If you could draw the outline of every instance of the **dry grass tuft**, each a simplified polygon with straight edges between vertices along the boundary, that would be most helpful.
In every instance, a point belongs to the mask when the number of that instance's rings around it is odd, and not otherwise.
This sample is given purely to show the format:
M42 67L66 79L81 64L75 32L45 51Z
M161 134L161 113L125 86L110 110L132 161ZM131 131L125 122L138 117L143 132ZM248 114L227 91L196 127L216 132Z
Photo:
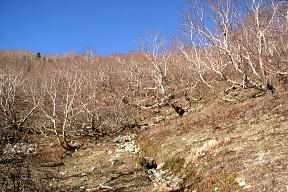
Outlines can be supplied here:
M185 165L186 166L193 161L199 158L204 156L209 153L213 150L217 148L228 144L231 143L232 140L230 138L226 138L221 140L213 139L212 139L204 143L202 147L193 151L186 157L185 162L186 162Z

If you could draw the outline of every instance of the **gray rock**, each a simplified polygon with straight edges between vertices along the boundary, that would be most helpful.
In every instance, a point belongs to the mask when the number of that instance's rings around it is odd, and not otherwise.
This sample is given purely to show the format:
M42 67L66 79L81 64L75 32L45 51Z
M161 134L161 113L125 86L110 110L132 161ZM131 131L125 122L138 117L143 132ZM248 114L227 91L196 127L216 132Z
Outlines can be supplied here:
M111 166L120 166L124 164L125 163L119 160L113 160L112 159Z
M164 164L165 163L160 163L159 166L158 164L156 169L159 170L163 168Z
M180 190L180 187L182 186L180 186L183 182L184 180L179 178L175 178L172 180L167 182L167 184L171 189L171 191L175 191Z
M125 151L131 152L135 152L137 147L132 143L127 143L124 149L125 149Z
M121 144L128 142L130 142L135 139L137 135L135 134L130 134L126 135L122 136L124 135L120 136L118 136L118 137L114 139L114 143L123 143Z
M141 160L141 164L140 162L141 166L142 166L147 169L155 169L157 168L157 164L155 160L153 158L149 157L143 157Z
M141 152L140 151L140 150L135 144L135 143L134 139L136 138L136 134L131 134L124 136L120 136L115 139L114 140L115 144L116 142L116 147L118 151L121 150L130 152L135 153Z

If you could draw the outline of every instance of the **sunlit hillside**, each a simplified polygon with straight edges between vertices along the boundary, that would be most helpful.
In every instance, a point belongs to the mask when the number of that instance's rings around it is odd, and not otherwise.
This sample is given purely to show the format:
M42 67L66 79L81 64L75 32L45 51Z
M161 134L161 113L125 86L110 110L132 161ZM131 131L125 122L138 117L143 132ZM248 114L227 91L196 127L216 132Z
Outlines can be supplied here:
M0 191L189 191L193 192L212 191L226 192L231 191L288 191L288 65L288 9L282 1L247 1L245 5L237 1L224 0L220 1L188 1L183 16L181 35L170 37L159 32L148 33L138 40L139 48L129 53L104 56L88 53L70 53L55 55L35 53L24 50L0 50Z

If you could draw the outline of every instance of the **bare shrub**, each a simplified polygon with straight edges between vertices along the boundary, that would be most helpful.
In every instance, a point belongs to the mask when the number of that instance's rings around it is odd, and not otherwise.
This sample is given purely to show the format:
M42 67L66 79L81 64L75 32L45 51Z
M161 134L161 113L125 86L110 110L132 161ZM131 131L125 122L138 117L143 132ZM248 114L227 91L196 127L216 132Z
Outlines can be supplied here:
M0 166L1 170L0 177L1 182L0 183L0 190L3 191L21 191L25 192L36 191L49 191L47 183L44 180L33 174L33 171L29 162L21 163L13 162L9 164L1 164Z

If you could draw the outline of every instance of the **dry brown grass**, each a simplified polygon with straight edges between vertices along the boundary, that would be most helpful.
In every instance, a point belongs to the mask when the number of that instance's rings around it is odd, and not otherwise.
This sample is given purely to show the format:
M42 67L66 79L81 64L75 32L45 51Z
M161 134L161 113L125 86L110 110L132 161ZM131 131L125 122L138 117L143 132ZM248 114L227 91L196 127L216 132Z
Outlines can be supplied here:
M287 159L288 117L287 93L283 92L281 86L287 87L287 84L279 84L279 91L272 95L258 95L258 90L236 90L227 96L237 100L232 103L226 102L220 99L216 99L212 101L208 99L200 101L194 105L186 116L168 121L156 126L141 134L139 141L145 154L152 156L160 163L172 158L186 158L186 166L183 166L176 175L181 175L185 180L184 188L200 191L211 191L216 187L218 191L285 191L287 176ZM245 182L245 186L240 187L234 179L242 177Z

